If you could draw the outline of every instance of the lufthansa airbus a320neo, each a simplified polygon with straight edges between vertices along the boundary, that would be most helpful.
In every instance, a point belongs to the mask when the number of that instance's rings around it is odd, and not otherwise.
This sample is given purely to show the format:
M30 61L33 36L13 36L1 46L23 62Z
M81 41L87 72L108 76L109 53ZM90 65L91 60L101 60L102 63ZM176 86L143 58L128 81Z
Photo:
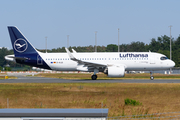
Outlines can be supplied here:
M33 46L28 40L20 31L17 27L11 26L9 26L8 29L14 52L14 55L9 55L5 56L5 60L13 61L17 63L33 66L46 69L60 71L76 71L93 72L95 73L91 76L92 80L96 80L97 79L97 75L95 75L99 72L102 72L108 75L108 77L124 77L125 73L125 71L150 71L167 69L171 68L175 66L175 63L164 55L159 53L149 52L96 52L86 53L88 52L81 53L77 53L74 49L72 54L66 47L66 53L44 53L40 52L33 47ZM150 79L153 80L154 78L151 73L151 75Z

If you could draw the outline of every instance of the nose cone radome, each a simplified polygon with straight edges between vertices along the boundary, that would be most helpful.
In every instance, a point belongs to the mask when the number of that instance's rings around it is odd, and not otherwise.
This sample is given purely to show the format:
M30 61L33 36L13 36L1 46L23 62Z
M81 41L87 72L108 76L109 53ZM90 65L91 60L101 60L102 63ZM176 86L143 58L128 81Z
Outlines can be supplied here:
M174 67L175 66L175 62L171 60L170 65L169 63L170 67Z

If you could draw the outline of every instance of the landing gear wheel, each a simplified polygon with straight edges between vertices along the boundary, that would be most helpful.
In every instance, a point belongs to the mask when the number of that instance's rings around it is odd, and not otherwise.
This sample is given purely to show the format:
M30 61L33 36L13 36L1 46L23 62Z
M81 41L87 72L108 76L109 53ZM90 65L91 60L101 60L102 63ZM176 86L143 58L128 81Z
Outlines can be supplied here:
M97 75L93 75L91 76L92 80L96 80L97 79Z
M149 78L152 80L155 78L152 76Z
M152 71L150 71L150 79L153 80L154 80L154 79Z

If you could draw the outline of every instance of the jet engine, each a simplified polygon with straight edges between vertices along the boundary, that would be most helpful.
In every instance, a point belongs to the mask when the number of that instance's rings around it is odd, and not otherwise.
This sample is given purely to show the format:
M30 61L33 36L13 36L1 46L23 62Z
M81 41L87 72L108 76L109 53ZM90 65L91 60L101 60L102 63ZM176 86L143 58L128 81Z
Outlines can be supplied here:
M124 77L125 73L125 67L121 65L122 66L112 66L108 67L108 70L107 71L108 77Z

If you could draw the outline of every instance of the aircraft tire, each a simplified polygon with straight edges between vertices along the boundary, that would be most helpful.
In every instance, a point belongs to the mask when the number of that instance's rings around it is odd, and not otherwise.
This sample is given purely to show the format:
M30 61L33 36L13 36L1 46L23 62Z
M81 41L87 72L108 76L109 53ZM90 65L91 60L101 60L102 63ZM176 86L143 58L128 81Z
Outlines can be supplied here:
M91 76L92 80L96 80L97 79L97 75L93 75Z
M154 80L154 77L152 76L149 78L152 80Z

